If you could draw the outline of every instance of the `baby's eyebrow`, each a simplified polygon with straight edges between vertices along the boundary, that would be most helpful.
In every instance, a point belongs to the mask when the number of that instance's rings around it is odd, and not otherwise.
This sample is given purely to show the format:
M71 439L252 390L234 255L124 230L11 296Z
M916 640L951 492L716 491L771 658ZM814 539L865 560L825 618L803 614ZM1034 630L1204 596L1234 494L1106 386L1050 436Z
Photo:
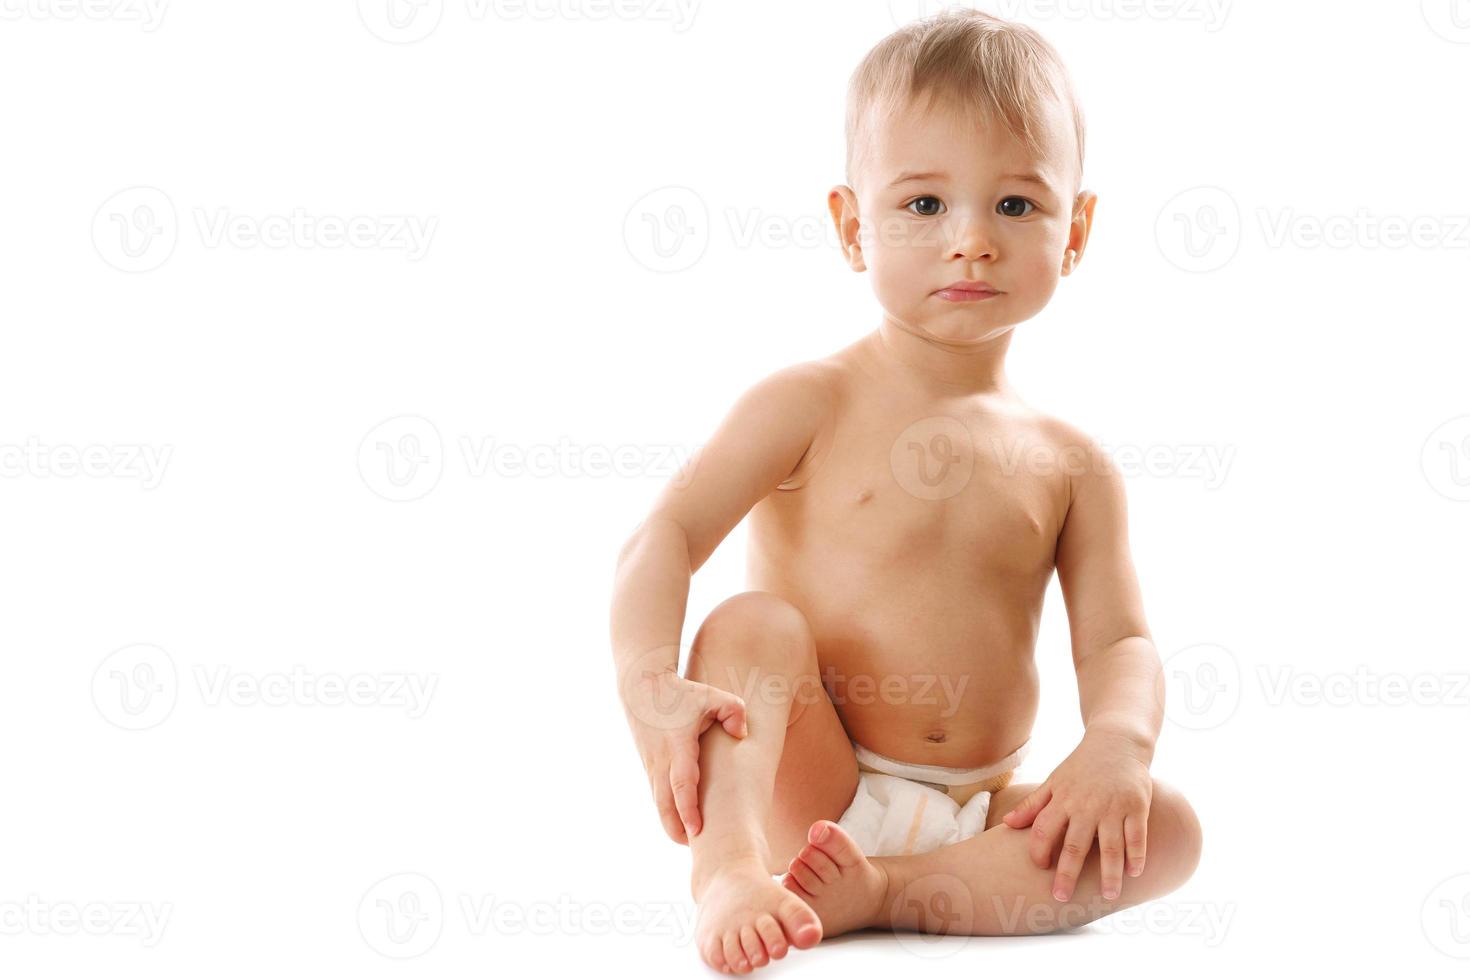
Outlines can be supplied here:
M908 182L923 180L948 180L950 175L941 171L923 171L919 172L903 172L889 184L890 189ZM1000 181L1016 181L1033 183L1045 189L1050 189L1048 182L1038 174L1029 173L1001 175Z

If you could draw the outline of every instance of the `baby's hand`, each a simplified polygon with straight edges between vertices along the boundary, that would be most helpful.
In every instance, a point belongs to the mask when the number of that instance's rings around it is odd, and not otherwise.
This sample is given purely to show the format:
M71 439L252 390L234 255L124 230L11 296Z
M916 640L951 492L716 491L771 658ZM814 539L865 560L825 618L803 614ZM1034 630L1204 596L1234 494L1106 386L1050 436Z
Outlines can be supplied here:
M1003 818L1007 826L1018 829L1034 824L1028 852L1039 868L1048 868L1059 844L1061 848L1052 894L1059 901L1069 901L1095 837L1100 845L1102 896L1109 901L1120 896L1125 845L1129 876L1139 876L1144 868L1147 821L1153 785L1148 766L1136 744L1122 735L1088 732L1077 747L1038 788Z

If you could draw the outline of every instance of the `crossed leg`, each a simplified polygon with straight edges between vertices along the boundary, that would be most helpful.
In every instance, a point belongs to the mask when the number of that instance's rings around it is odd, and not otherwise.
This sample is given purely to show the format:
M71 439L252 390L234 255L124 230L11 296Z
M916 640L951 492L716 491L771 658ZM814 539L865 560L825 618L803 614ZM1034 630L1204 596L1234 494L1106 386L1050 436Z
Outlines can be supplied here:
M751 591L732 596L711 611L694 637L687 677L738 694L745 701L748 735L738 740L714 724L700 738L698 794L702 828L690 844L693 855L691 887L700 912L695 940L705 961L718 970L742 973L784 956L790 947L809 948L822 939L821 921L806 902L775 880L807 842L807 830L816 820L837 820L852 801L858 782L858 768L849 739L821 683L815 644L803 613L773 593Z
M1111 901L1102 898L1100 858L1096 844L1088 854L1069 902L1058 902L1051 894L1056 871L1055 854L1049 868L1038 868L1028 853L1035 827L1014 830L1001 818L1035 789L1037 784L1012 785L992 796L984 832L964 841L918 855L867 857L837 824L820 820L811 827L808 845L793 863L783 885L805 899L822 919L824 938L862 927L962 935L1008 935L1044 933L1077 926L1172 892L1189 878L1199 861L1202 837L1198 819L1182 794L1155 779L1148 821L1147 851L1143 873L1123 878L1121 895Z

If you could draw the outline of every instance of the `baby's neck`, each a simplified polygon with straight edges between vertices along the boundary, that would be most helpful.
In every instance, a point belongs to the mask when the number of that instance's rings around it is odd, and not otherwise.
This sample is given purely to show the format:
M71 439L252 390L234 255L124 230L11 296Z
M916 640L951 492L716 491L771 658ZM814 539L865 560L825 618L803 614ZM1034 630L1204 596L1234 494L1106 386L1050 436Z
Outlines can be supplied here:
M994 339L966 344L953 344L916 334L885 315L879 327L863 341L866 351L880 367L897 371L919 382L949 394L1011 397L1013 392L1003 366L1012 334L1009 328Z

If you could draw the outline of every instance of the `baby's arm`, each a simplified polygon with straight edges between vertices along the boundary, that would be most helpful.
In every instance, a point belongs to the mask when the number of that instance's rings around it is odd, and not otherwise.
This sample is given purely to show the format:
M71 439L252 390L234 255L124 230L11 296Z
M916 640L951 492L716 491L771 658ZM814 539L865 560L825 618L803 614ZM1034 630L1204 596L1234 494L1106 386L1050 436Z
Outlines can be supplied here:
M1128 542L1125 488L1121 474L1091 438L1067 425L1063 443L1086 451L1081 472L1070 474L1070 502L1058 540L1056 566L1066 606L1085 733L1081 744L1040 787L1003 819L1014 828L1034 825L1030 853L1037 866L1047 868L1060 843L1054 894L1062 901L1068 900L1095 836L1099 845L1104 898L1120 894L1125 855L1129 875L1141 874L1145 858L1147 818L1153 784L1148 771L1163 718L1164 690L1162 666L1148 630Z
M629 709L630 696L646 695L639 686L657 682L660 673L677 675L680 643L691 577L749 510L793 472L811 445L831 405L821 366L802 362L763 378L737 400L712 436L660 493L649 515L638 526L619 552L611 610L611 637L621 698L650 779L663 824L670 837L682 843L681 831L700 832L697 789L699 738L711 713L736 738L744 735L744 703L731 693L710 690L707 710L691 718L661 719L653 725Z
M1162 667L1145 620L1141 595L1129 547L1124 479L1102 449L1090 438L1080 432L1073 435L1073 443L1087 447L1087 463L1080 474L1071 475L1071 501L1058 542L1056 565L1070 624L1071 649L1078 682L1081 711L1086 732L1115 734L1136 743L1150 763L1163 719L1164 688Z

